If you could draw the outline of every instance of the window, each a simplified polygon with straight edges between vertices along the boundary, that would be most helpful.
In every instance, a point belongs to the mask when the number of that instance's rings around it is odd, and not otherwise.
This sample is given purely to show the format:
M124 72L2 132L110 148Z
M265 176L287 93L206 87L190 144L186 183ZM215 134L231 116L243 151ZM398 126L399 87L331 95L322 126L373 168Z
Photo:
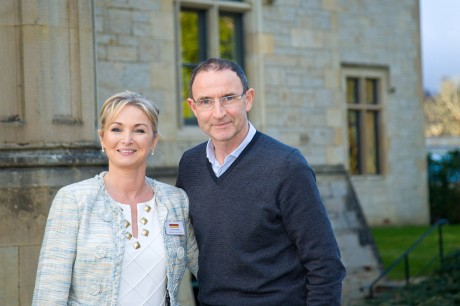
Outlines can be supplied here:
M180 74L179 94L181 102L181 113L180 120L182 125L190 126L197 125L195 118L187 103L188 91L188 84L191 72L196 65L202 61L210 57L218 57L232 60L237 62L244 67L243 24L243 13L249 9L249 4L239 1L232 0L222 1L199 1L183 0L179 2L179 27L180 35L179 50Z
M363 73L349 73L345 79L345 92L347 112L348 132L349 158L349 170L352 175L372 175L381 174L381 162L382 157L381 150L380 129L382 117L382 89L383 77L376 75L367 75Z

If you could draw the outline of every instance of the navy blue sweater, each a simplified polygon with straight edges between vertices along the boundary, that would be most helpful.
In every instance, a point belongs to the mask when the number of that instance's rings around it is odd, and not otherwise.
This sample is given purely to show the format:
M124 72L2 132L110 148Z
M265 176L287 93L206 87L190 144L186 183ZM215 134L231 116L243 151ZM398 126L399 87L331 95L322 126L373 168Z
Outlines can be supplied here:
M198 279L199 285L199 301L205 305L340 305L341 291L341 282L345 275L337 244L317 187L314 173L298 150L281 143L267 135L257 132L253 139L225 173L221 177L216 177L206 156L206 142L185 152L180 162L176 185L187 192L190 202L190 215L200 251Z

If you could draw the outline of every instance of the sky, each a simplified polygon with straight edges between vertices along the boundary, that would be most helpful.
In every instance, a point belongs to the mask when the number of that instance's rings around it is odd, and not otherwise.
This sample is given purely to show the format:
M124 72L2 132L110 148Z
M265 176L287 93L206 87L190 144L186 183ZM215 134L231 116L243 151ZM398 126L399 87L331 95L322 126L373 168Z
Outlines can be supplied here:
M420 0L420 7L422 50L422 59L423 79L424 89L432 93L438 92L442 79L446 77L453 77L460 78L460 0Z

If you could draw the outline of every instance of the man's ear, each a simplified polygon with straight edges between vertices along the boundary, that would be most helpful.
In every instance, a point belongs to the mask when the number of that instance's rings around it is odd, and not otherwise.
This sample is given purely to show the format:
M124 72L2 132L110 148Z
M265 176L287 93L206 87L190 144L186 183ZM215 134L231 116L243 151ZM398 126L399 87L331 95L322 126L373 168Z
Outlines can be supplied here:
M246 112L249 112L252 107L254 101L255 95L255 90L252 88L250 88L246 91L245 95L246 99L245 98L246 106L245 104Z
M187 101L189 106L193 112L196 118L197 116L196 112L197 112L195 104L193 100L194 99L188 98Z

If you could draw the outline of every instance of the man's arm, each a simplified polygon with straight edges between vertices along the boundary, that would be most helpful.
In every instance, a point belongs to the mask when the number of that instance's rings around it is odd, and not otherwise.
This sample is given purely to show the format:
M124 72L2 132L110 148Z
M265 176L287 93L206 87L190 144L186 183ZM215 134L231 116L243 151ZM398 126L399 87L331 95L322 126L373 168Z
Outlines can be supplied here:
M307 275L307 305L340 305L341 301L342 280L345 276L345 269L341 261L339 249L328 217L320 196L316 182L315 174L299 151L295 150L288 156L286 170L280 189L278 199L282 213L283 221L289 236L297 248Z

